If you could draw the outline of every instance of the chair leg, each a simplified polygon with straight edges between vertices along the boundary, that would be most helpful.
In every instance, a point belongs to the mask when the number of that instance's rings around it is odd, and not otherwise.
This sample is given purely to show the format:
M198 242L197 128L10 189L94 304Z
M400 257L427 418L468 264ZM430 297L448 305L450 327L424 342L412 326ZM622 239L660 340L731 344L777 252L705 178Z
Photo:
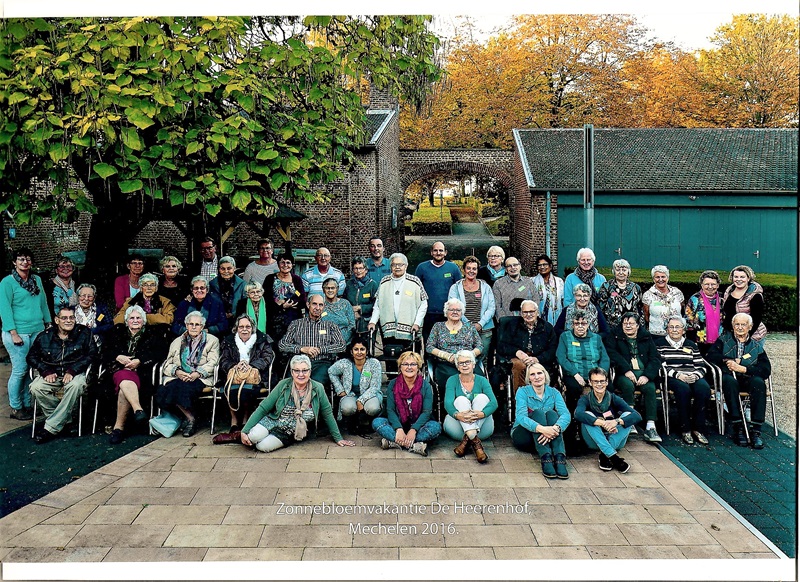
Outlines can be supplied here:
M31 437L33 438L35 435L36 426L37 408L37 402L35 398L33 398L32 424Z
M506 378L507 397L508 419L509 425L513 424L514 418L514 408L512 394L513 396L512 376L508 375Z
M95 402L94 414L93 418L92 431L92 435L96 434L96 426L98 414L99 404L99 399L96 399Z
M772 416L772 421L774 432L774 436L778 438L778 431L776 419L776 412L772 389L771 386L771 381L767 393L767 397L770 403L771 412Z
M215 388L212 398L212 405L211 428L211 433L212 437L215 433L215 418L217 398L216 390Z
M78 437L82 436L82 423L83 401L83 396L82 394L79 398L79 412L78 417L79 415L78 424Z
M743 426L744 432L747 439L750 440L749 435L749 430L747 421L745 415L745 407L743 398L739 392L738 397L741 419Z

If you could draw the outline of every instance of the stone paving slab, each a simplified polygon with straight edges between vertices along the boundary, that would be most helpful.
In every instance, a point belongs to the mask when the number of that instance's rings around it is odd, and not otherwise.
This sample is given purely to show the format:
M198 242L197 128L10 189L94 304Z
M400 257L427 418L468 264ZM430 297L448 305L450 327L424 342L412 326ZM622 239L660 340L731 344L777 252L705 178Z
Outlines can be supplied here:
M0 558L6 563L93 562L319 560L364 560L715 559L780 558L773 551L657 449L634 440L623 453L633 466L630 474L600 472L593 455L570 460L568 480L545 480L534 459L511 448L507 437L495 437L488 464L453 458L449 440L431 447L437 454L425 459L394 450L382 451L376 441L358 439L358 446L344 452L324 438L287 448L281 457L257 453L240 446L210 446L208 431L195 435L193 447L176 438L158 440L0 520ZM381 513L388 507L402 513Z

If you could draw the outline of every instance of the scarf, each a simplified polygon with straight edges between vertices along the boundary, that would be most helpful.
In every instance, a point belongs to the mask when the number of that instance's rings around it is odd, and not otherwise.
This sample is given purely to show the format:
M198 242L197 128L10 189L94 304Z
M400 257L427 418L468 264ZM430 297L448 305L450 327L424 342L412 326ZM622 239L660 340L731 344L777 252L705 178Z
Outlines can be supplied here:
M354 276L351 277L352 282L354 283L357 289L362 289L367 283L367 282L371 280L369 276L365 275L363 278L359 279Z
M607 388L602 401L598 402L595 396L594 391L590 389L588 396L589 406L590 410L599 418L603 418L604 414L610 409L611 399L611 393Z
M199 336L193 340L186 331L181 338L181 348L180 352L181 364L181 369L189 374L196 371L206 344L207 338L207 331L203 330Z
M422 411L423 400L422 391L423 378L421 374L418 374L413 386L410 390L401 374L394 381L393 391L395 402L397 412L402 424L404 425L417 419Z
M138 344L144 332L144 327L140 331L132 335L128 329L129 334L128 343L128 355L132 356L135 352Z
M306 420L302 417L303 413L310 405L313 393L313 386L309 380L306 394L302 401L300 399L300 394L293 382L291 392L295 407L295 416L296 420L294 438L298 441L302 441L308 433Z
M506 275L506 270L504 266L497 270L493 269L490 265L487 264L487 270L491 277L492 281L495 281L500 278Z
M149 299L145 298L141 292L131 296L129 306L136 305L142 307L146 314L158 313L161 309L163 305L159 295L155 294Z
M673 340L668 334L665 338L665 339L672 348L678 349L682 348L683 345L685 341L685 336L683 336L677 341Z
M68 284L65 283L57 276L52 279L54 286L54 297L56 305L67 304L74 307L78 304L78 298L75 292L75 282L71 277Z
M719 332L721 316L721 302L718 292L713 299L713 303L701 290L700 295L703 302L704 311L706 320L706 338L705 343L710 344L714 343L719 338Z
M246 305L246 314L250 316L256 323L257 330L266 333L266 324L267 326L265 307L265 302L263 298L259 300L258 307L258 312L256 313L251 300L248 298ZM253 336L255 338L255 332Z
M582 282L588 285L591 291L590 301L594 304L597 299L597 291L595 288L593 281L597 274L597 270L594 266L590 270L586 271L578 267L574 272Z
M233 289L234 278L226 280L219 276L218 280L221 298L225 306L226 312L230 313L232 311Z
M249 362L251 350L256 341L257 337L256 333L253 333L247 342L243 342L239 336L238 333L234 333L234 340L239 352L240 361L244 361Z
M14 278L25 291L29 292L32 296L36 296L41 292L35 280L35 276L30 273L27 280L23 280L15 268L11 273Z
M586 318L589 330L595 333L599 333L599 321L597 308L590 302L583 310L586 314ZM574 302L568 306L566 310L565 321L565 329L570 331L573 327L572 321L574 311L581 309Z
M97 309L96 304L92 304L88 311L88 313L84 312L83 308L79 307L75 310L76 324L83 325L91 329L95 327L96 323Z

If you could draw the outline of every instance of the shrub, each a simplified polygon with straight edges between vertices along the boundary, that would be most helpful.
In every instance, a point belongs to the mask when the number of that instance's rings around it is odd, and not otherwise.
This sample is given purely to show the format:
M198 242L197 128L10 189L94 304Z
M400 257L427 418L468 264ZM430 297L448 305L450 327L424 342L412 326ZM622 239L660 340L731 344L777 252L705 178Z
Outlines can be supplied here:
M493 236L510 236L510 220L508 216L502 216L500 218L486 222L486 227Z
M438 207L422 207L414 214L411 221L411 229L413 235L442 234L448 235L452 233L452 219L450 211L447 207L442 208Z

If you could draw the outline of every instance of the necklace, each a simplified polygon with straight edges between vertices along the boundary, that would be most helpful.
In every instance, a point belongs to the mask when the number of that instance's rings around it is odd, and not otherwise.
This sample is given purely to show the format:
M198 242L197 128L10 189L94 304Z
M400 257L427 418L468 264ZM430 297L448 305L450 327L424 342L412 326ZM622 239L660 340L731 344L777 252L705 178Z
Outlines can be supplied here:
M400 295L400 290L404 281L404 276L403 278L397 279L392 278L392 282L395 296L396 295Z

